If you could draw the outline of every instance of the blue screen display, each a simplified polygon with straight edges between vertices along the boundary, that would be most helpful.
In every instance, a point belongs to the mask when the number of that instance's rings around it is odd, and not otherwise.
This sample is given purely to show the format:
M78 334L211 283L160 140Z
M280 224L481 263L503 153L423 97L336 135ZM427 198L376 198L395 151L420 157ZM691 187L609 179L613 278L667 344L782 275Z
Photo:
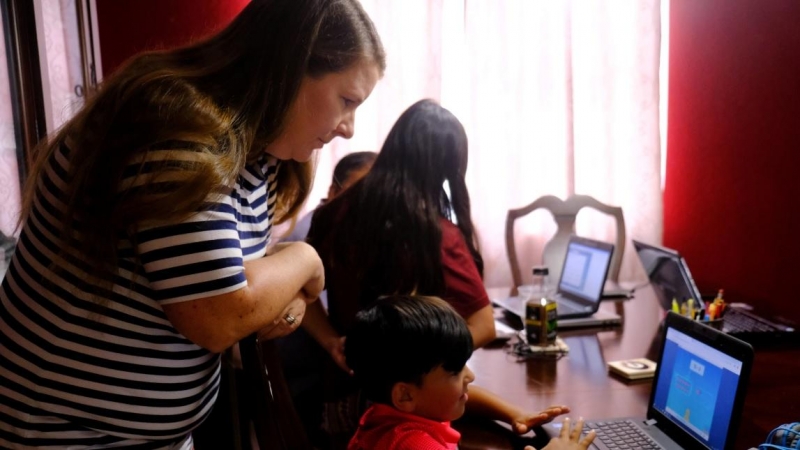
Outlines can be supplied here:
M669 328L667 334L659 376L655 387L656 391L654 401L655 408L676 424L712 449L723 449L727 435L742 366L741 362L709 346L674 329Z

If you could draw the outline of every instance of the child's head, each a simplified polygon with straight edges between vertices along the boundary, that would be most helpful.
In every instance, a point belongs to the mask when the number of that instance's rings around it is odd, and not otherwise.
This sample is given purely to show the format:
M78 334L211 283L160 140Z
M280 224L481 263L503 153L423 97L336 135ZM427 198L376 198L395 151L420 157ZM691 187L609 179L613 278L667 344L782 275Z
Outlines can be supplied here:
M334 169L332 181L328 193L328 199L332 199L339 194L364 177L371 167L377 157L377 153L368 151L362 151L348 154L339 160Z
M392 406L399 410L439 421L455 420L463 414L467 396L467 386L474 380L474 375L465 364L473 351L473 341L466 323L449 304L435 297L393 295L381 298L358 314L345 342L345 352L348 364L370 400Z

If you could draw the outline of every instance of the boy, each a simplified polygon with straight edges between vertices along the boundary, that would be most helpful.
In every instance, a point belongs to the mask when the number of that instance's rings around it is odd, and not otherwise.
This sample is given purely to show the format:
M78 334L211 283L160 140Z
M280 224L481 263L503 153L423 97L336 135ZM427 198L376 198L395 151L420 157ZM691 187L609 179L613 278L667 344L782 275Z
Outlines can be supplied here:
M464 320L443 300L433 297L395 295L379 299L370 307L358 313L354 326L346 338L345 353L348 364L366 394L374 403L361 418L359 429L350 442L348 450L439 450L456 449L461 435L450 426L450 422L462 416L469 398L468 387L475 376L465 364L472 353L472 338ZM565 407L552 407L539 414L528 416L487 391L473 388L482 413L489 418L508 421L517 432L525 432L530 427L550 420L557 415L570 410ZM582 420L572 430L566 418L562 434L544 448L548 450L587 449L594 438L593 431L581 439Z

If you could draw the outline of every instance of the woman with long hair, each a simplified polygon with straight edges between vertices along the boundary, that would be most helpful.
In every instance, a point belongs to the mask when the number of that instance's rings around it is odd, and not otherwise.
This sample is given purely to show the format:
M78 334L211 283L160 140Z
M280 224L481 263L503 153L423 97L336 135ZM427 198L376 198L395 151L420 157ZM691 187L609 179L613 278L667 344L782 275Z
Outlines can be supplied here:
M308 194L312 175L309 160L314 151L336 137L352 137L355 110L369 95L385 69L385 54L374 26L356 0L252 0L231 24L214 36L185 48L141 54L108 79L75 117L40 148L27 183L19 243L0 291L0 448L58 447L85 448L123 447L191 449L191 431L210 413L219 387L220 352L254 332L266 338L287 334L299 325L308 302L313 302L324 285L323 267L314 249L303 243L281 245L267 256L272 225L293 218Z
M383 295L421 295L442 297L466 320L476 348L495 338L493 311L481 277L483 263L471 218L470 201L465 181L468 148L466 134L461 124L453 114L433 101L423 100L409 107L395 123L371 169L365 177L339 196L316 210L308 240L318 251L325 267L329 309L327 317L320 304L310 304L303 327L330 353L337 365L347 370L343 352L343 339L358 312ZM343 434L342 440L348 439L357 425L359 405L341 405L340 400L355 390L344 371L338 370L325 379L332 382L326 400L335 400L337 413L326 407L325 426L331 434Z

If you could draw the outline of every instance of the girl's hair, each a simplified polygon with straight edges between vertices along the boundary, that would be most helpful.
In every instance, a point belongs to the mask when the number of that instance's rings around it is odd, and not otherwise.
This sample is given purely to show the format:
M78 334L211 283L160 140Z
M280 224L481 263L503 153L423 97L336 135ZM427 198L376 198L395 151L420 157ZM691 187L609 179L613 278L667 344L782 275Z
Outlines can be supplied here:
M439 298L418 296L389 296L377 300L373 305L357 314L354 324L348 333L345 354L348 366L352 368L357 381L363 388L367 397L376 402L391 404L391 390L396 382L405 382L421 385L424 375L440 366L448 372L457 373L462 370L473 351L472 337L465 321L449 304Z
M135 57L105 82L75 117L66 124L54 138L40 147L25 191L22 224L47 181L46 167L60 145L68 148L70 164L61 200L64 204L62 244L82 249L89 265L104 278L116 271L118 241L121 236L131 236L138 228L153 223L177 223L205 206L210 196L230 190L245 162L254 162L263 156L265 147L283 131L285 117L304 76L319 77L329 73L340 72L362 61L376 65L382 75L385 68L385 55L376 30L357 0L252 0L224 30L206 40L175 50L148 52ZM276 218L279 223L295 215L307 196L313 175L311 164L285 161L279 172L279 188Z
M394 125L369 173L352 187L316 211L309 241L318 248L325 242L321 255L328 267L342 265L352 272L361 291L359 302L363 307L380 295L399 294L444 295L444 282L441 261L441 218L455 221L481 274L484 268L471 218L470 201L465 182L468 145L464 128L453 114L431 100L421 100L406 110ZM449 185L450 196L445 192L444 183Z

